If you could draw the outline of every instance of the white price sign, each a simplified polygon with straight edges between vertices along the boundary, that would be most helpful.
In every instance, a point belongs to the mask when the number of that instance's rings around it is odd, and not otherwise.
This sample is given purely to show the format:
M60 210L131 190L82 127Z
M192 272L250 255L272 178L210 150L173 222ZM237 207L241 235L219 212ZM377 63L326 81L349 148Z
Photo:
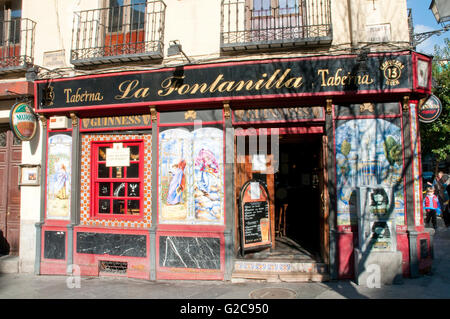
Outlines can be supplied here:
M126 167L130 166L130 148L123 148L123 144L121 143L114 143L113 148L110 148L106 149L106 166L109 167L122 167L126 166Z

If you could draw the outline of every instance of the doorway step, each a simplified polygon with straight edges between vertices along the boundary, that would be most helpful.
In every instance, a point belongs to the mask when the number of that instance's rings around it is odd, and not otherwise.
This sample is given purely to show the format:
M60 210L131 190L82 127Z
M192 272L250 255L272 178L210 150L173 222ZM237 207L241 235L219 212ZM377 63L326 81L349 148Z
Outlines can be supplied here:
M287 237L276 238L276 248L272 250L268 249L259 252L249 253L242 257L235 259L234 266L234 270L232 274L232 281L236 282L248 280L262 280L270 282L321 282L329 280L328 268L326 264L318 261L318 258Z
M323 282L329 280L328 268L326 264L317 262L300 262L287 259L285 260L274 261L260 260L254 261L237 259L234 264L234 270L232 274L232 282L238 282L248 280L261 280L269 282Z

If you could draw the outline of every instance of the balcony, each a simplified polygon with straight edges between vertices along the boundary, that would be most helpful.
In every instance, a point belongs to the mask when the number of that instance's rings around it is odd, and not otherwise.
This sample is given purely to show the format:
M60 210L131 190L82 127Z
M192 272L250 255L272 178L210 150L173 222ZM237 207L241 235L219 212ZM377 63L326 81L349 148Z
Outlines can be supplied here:
M91 65L129 61L140 61L162 59L163 53L165 12L166 6L163 1L156 0L135 4L81 11L74 13L71 58L71 63L77 66Z
M8 21L0 21L0 74L26 71L34 62L33 52L34 50L34 35L36 24L34 21L24 18L16 18Z
M332 40L332 34L330 0L222 0L221 43L221 51L235 51L304 46L330 44Z

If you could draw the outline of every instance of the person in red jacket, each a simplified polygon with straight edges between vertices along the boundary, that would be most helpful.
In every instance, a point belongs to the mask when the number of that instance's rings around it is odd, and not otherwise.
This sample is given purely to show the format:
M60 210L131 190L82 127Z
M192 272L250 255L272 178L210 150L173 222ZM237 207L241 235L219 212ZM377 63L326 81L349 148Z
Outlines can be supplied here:
M428 187L427 190L427 194L423 201L423 205L426 212L426 216L425 223L427 224L431 221L434 229L437 229L437 215L440 215L441 213L440 205L438 197L434 194L434 190L432 187Z

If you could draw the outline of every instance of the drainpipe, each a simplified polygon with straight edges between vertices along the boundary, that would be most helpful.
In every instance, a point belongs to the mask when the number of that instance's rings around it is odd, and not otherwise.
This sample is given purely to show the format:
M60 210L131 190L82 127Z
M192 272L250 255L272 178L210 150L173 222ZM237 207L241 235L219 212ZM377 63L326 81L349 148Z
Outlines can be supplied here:
M354 51L357 49L358 45L358 6L356 2L357 0L347 0L348 10L348 19L350 34L351 46L351 50Z

